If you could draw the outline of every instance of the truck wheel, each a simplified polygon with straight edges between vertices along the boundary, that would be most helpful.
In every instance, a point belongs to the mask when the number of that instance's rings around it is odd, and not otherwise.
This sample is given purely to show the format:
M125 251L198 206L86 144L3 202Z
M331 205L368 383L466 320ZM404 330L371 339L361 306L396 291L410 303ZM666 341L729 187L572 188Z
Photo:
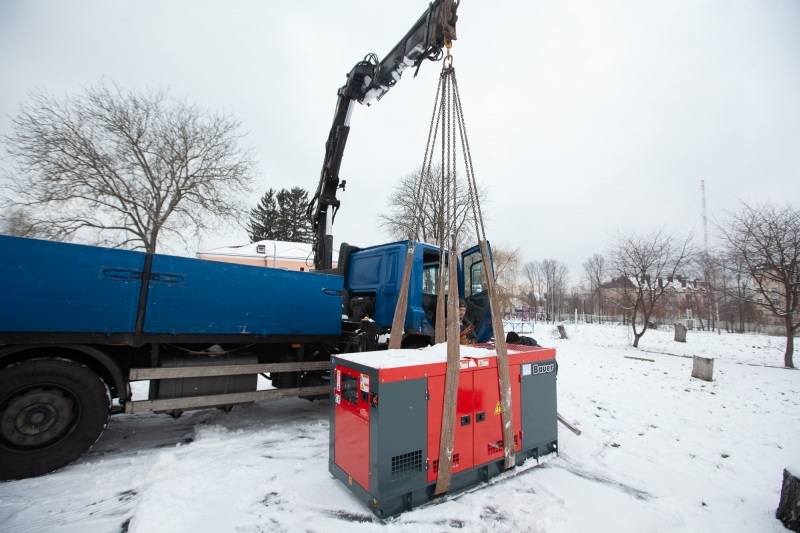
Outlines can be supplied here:
M109 398L105 384L90 370L76 363L58 359L37 359L16 364L0 370L0 480L20 479L46 474L67 465L79 457L95 443L104 429L109 417Z

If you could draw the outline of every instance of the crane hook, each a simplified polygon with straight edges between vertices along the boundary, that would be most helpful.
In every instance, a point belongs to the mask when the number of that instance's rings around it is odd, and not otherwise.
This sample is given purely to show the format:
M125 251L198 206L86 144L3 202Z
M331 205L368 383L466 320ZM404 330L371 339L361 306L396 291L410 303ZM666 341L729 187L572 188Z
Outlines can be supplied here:
M448 40L445 44L446 52L446 56L443 62L443 68L452 68L453 62L453 57L450 51L452 47L452 42Z

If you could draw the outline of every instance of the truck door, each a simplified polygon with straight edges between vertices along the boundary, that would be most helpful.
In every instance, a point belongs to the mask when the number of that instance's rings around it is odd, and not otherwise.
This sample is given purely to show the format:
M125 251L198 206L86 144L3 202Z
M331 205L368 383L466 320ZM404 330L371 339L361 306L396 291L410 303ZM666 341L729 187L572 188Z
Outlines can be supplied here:
M461 292L467 304L467 318L474 323L478 342L487 342L493 335L488 294L488 287L479 245L462 252L462 273L461 277L462 287ZM491 258L491 247L489 251Z

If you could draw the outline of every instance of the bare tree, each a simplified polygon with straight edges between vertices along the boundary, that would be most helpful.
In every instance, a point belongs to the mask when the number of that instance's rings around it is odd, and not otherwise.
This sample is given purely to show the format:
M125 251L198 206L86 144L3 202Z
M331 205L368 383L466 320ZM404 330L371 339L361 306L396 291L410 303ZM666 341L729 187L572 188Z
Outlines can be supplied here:
M591 296L583 287L577 286L571 286L566 292L565 304L567 312L578 310L579 313L585 313L586 301L587 295Z
M689 271L693 272L693 276L699 280L698 288L690 293L699 312L697 317L700 321L700 328L704 330L706 324L710 330L716 329L720 332L719 315L720 308L725 309L725 294L720 288L727 283L723 266L724 262L714 249L701 252L696 255L694 263ZM702 320L705 316L705 324Z
M0 217L0 234L22 237L33 238L39 238L53 240L62 240L63 235L47 230L50 228L40 227L37 226L34 219L30 216L26 210L18 206L14 206L7 209Z
M546 297L549 310L548 314L554 320L560 320L560 318L569 282L569 270L566 264L556 259L543 259L540 265L541 275L543 279Z
M742 202L739 210L730 214L730 219L718 226L729 255L740 259L739 266L744 270L737 274L750 278L754 291L728 291L729 296L754 304L783 322L787 338L784 359L785 367L793 367L794 334L800 325L798 310L800 299L800 212L790 206L780 207L770 203L751 205Z
M522 297L529 306L537 307L543 304L544 285L543 278L541 274L541 266L539 261L531 261L524 264L521 271L524 287L522 291Z
M518 278L520 267L521 253L519 249L514 249L501 246L493 246L491 251L492 255L495 279L495 288L497 292L501 307L513 307L512 299L517 295Z
M606 298L630 315L634 338L633 346L638 347L639 339L645 334L658 301L677 278L677 273L691 262L695 254L691 234L682 238L677 237L665 232L663 228L645 233L618 234L607 253L610 271L617 281L613 290L607 291ZM641 318L641 330L636 326Z
M600 254L594 253L587 261L583 263L583 267L584 271L583 276L589 286L589 290L592 297L593 308L594 314L601 315L601 302L602 292L601 287L608 281L608 275L606 261L604 257Z
M239 218L244 211L240 199L250 188L253 172L251 149L240 147L239 122L227 114L214 113L169 97L166 90L123 92L118 86L109 87L102 83L85 88L82 94L59 99L41 91L33 91L12 120L12 134L1 137L12 160L11 170L4 172L4 207L15 205L25 207L35 229L59 234L68 238L77 234L95 243L154 252L160 235L171 235L183 240L202 231Z
M416 186L422 171L421 167L414 172L399 179L393 188L387 200L388 211L378 215L378 223L391 238L400 240L408 238L413 221L412 217L418 207L414 202ZM441 166L433 165L429 174L425 175L422 181L422 222L420 230L420 239L425 242L440 243L444 224L441 218ZM471 234L475 224L468 196L468 188L465 180L458 178L456 190L456 200L457 208L456 225L459 243L465 243L467 236ZM486 206L488 194L484 186L478 183L478 203Z
M732 254L727 250L723 249L718 253L711 256L716 274L715 279L715 289L721 300L721 311L726 318L731 332L737 331L741 333L745 332L745 325L747 320L755 315L754 306L751 300L753 293L752 278L747 271L746 264L739 254Z
M528 262L523 267L521 273L525 283L524 298L529 305L540 306L545 306L548 319L557 320L562 311L569 285L569 270L566 264L554 259L543 259L545 260Z

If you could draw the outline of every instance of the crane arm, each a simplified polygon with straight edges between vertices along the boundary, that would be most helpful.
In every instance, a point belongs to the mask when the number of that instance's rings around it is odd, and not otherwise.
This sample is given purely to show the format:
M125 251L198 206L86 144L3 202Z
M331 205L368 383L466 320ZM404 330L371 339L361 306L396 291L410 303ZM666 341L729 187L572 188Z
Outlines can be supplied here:
M456 13L460 0L433 0L428 8L397 45L380 62L375 54L369 54L347 74L347 82L337 91L337 102L333 122L325 148L325 157L317 189L308 206L307 215L314 229L314 266L316 271L332 269L332 243L331 226L341 203L336 195L339 188L345 189L346 180L339 181L339 172L350 127L350 120L355 101L368 105L372 102L381 99L400 79L403 72L409 67L418 69L425 59L436 61L443 57L443 48L456 39L455 27L457 19Z

